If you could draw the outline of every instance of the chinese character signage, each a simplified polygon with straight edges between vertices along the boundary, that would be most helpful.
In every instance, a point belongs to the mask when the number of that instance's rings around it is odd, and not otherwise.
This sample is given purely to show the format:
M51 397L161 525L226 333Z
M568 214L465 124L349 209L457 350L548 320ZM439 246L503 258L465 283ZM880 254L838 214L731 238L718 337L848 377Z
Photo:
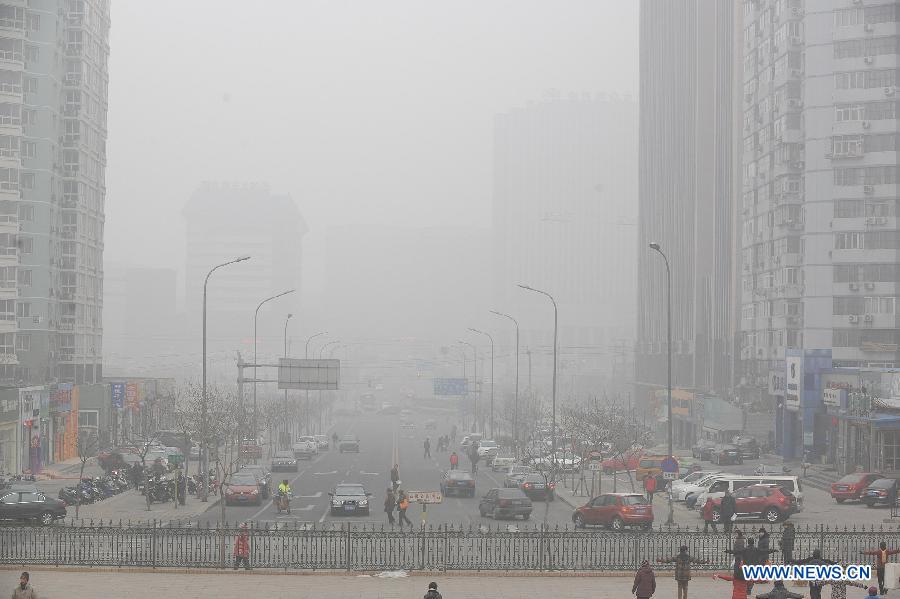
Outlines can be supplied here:
M57 386L57 390L51 393L50 398L50 408L51 412L60 413L67 413L71 411L72 393L73 384L64 383Z
M124 383L111 383L110 387L111 391L111 402L113 407L117 409L122 409L124 405L126 391Z
M129 383L125 385L125 395L127 407L133 411L139 411L140 407L140 398L139 387L137 383Z

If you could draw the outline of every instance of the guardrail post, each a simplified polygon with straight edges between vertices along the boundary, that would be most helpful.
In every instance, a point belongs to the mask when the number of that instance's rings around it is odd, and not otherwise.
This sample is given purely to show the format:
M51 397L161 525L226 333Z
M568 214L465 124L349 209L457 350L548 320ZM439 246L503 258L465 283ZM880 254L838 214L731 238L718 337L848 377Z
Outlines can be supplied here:
M155 520L151 522L151 565L152 569L155 569L157 560L156 555L157 540Z
M446 572L449 552L449 539L448 526L446 523L442 526L444 527L443 541L443 571Z
M347 572L351 572L352 568L351 567L351 528L350 523L346 523L345 552L345 556L346 568Z

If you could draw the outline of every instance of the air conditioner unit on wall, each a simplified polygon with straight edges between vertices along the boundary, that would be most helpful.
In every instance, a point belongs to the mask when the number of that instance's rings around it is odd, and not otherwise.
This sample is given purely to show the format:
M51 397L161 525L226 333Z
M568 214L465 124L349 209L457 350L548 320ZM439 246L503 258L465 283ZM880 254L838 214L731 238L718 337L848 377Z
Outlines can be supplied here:
M855 324L859 322L859 316L857 315L849 315L849 319L848 317L849 322Z

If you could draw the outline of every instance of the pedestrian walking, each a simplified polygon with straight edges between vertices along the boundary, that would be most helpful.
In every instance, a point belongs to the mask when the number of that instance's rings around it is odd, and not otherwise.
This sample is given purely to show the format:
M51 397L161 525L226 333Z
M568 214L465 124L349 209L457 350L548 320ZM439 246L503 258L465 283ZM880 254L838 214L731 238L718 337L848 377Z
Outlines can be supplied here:
M713 500L708 498L702 509L702 515L704 522L704 533L708 532L710 527L712 528L712 532L717 533L717 525L714 519L713 509L714 505Z
M395 524L394 511L396 504L396 499L393 492L392 488L387 488L385 497L384 502L384 510L387 515L388 519L388 523L393 526Z
M469 457L471 464L471 472L474 476L477 472L477 464L480 458L478 451L478 446L477 442L472 444L469 453Z
M30 574L26 571L21 573L19 581L19 585L15 587L12 593L12 599L37 599L37 595L29 583L30 579Z
M760 535L756 545L760 551L768 551L770 548L770 536L767 530L762 526L759 530Z
M422 459L429 459L431 458L430 447L431 447L430 443L430 439L426 437L426 438L423 445L424 445L424 458Z
M644 479L644 490L648 501L652 503L654 494L656 489L656 478L648 474Z
M442 599L441 594L437 591L438 586L436 582L430 582L428 586L428 590L422 599Z
M732 546L732 550L735 552L743 552L746 548L746 541L743 534L742 530L738 529L735 533L735 537Z
M729 490L726 490L724 495L721 500L720 507L720 512L725 534L731 534L733 525L733 521L732 519L736 512L736 502L734 497Z
M674 578L677 584L677 599L687 599L688 595L688 585L691 578L691 563L702 564L708 563L706 560L698 559L693 557L688 554L688 546L682 545L677 555L671 558L659 560L662 563L674 563L675 567Z
M632 592L639 599L650 599L655 592L656 588L655 575L648 560L644 560L636 573L633 585Z
M862 551L859 553L866 555L875 556L875 561L879 592L884 595L887 592L884 581L885 577L885 565L891 556L900 553L899 549L887 549L887 543L882 541L879 545L878 549Z
M866 589L868 585L859 582L846 580L829 580L824 583L832 586L830 599L847 599L847 587L849 586ZM842 564L846 568L846 564Z
M782 553L784 565L792 562L795 539L795 529L793 523L789 521L785 521L783 524L783 529L781 539L779 543Z
M734 567L732 576L721 574L713 574L712 578L715 580L723 580L732 582L732 599L748 599L747 581L744 579L741 561L737 560Z
M398 488L400 483L399 466L398 464L394 464L393 468L391 470L390 476L392 484L392 488L395 492Z
M239 534L235 541L234 548L234 570L238 569L241 563L243 563L245 570L250 570L249 557L249 537L248 528L246 523L241 523Z
M767 593L756 595L757 599L804 599L802 594L795 593L788 591L782 580L775 580L773 589ZM837 596L832 595L833 598ZM858 585L862 587L863 585Z
M409 506L409 501L407 496L403 490L399 491L397 506L398 506L399 525L402 527L405 523L412 527L412 523L405 514Z
M459 457L455 451L453 451L450 456L449 460L450 464L450 470L454 470L458 469Z
M765 565L768 560L768 555L775 552L775 550L764 550L757 547L753 538L747 538L746 545L742 551L736 550L726 550L726 553L735 554L735 564L748 565ZM756 581L750 580L746 582L746 591L749 596Z

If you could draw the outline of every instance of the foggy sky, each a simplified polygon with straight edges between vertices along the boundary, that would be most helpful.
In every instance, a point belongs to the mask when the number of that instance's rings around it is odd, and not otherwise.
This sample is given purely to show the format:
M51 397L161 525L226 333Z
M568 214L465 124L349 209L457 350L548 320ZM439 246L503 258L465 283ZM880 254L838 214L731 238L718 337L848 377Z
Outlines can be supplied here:
M490 226L492 122L495 114L543 97L544 91L637 93L638 41L636 0L525 1L521 0L405 1L268 0L248 3L229 0L118 0L112 5L109 126L105 256L107 261L183 269L184 248L181 208L201 180L267 181L275 192L292 194L311 229L306 242L305 280L312 286L321 281L320 253L327 227L340 224L459 225Z

